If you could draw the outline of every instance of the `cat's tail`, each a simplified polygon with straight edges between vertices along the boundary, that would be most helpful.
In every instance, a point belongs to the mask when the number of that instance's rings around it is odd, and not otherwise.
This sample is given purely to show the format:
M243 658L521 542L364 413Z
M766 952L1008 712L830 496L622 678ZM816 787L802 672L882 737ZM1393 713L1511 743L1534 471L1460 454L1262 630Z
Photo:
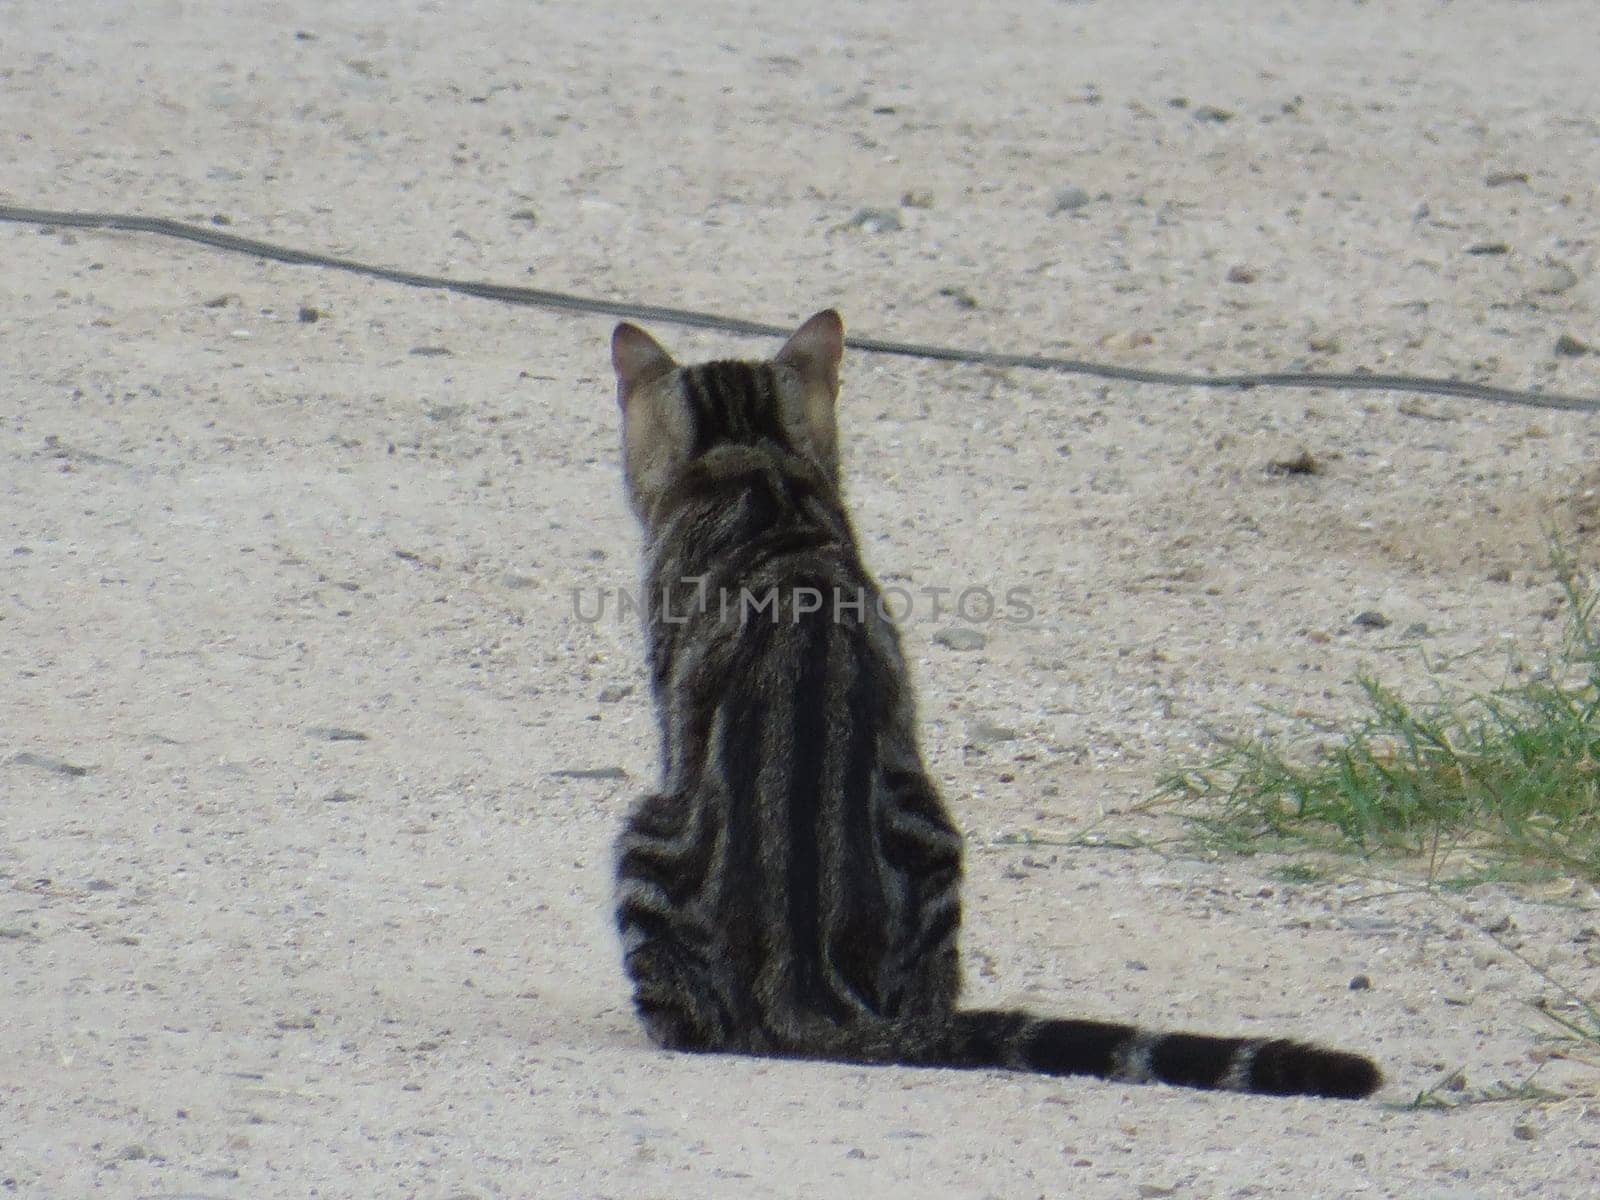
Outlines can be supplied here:
M1300 1095L1354 1099L1368 1096L1383 1083L1378 1066L1363 1056L1284 1039L1228 1038L1185 1033L1155 1032L1123 1024L1035 1017L1023 1011L958 1011L943 1020L869 1023L842 1030L837 1057L855 1061L952 1068L998 1068L1053 1075L1084 1075L1130 1083L1160 1082L1178 1086L1274 1095Z

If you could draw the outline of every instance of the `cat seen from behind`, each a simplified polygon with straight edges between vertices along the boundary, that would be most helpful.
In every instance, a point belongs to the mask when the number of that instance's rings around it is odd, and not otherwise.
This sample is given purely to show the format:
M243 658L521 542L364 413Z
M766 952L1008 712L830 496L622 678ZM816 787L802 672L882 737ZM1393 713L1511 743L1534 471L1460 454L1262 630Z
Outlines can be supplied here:
M1380 1086L1379 1070L1365 1057L1288 1040L1155 1032L1128 1024L958 1008L961 839L922 764L914 704L899 639L862 560L841 490L835 409L844 336L839 315L826 310L805 321L772 360L680 366L642 329L619 324L613 338L628 498L645 532L644 622L661 745L661 786L637 802L617 843L617 919L637 1010L650 1039L669 1049L927 1067L990 1068L1270 1094L1362 1098Z

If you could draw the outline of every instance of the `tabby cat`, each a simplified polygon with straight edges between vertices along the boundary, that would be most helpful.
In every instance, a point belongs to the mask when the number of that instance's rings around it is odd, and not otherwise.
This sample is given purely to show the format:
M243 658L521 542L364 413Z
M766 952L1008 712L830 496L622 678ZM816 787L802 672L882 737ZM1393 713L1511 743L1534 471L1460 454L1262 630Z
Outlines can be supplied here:
M628 496L645 532L645 627L661 735L662 785L635 805L617 847L618 923L638 1013L651 1039L665 1048L879 1064L989 1068L1277 1094L1362 1098L1381 1083L1377 1067L1364 1057L1285 1040L1153 1032L1123 1024L957 1008L961 840L921 762L912 693L897 636L861 558L841 491L835 408L844 331L838 314L825 310L803 323L770 363L720 362L681 368L647 333L625 322L613 335Z

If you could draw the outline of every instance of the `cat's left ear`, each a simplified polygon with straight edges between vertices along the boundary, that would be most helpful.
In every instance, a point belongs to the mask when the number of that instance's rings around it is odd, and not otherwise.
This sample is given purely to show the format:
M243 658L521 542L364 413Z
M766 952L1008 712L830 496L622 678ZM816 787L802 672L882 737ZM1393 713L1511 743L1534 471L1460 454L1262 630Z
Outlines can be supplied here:
M804 383L808 397L816 393L825 394L829 407L836 400L839 388L839 368L843 350L844 325L837 311L830 309L816 313L801 325L775 357L775 362L796 369Z

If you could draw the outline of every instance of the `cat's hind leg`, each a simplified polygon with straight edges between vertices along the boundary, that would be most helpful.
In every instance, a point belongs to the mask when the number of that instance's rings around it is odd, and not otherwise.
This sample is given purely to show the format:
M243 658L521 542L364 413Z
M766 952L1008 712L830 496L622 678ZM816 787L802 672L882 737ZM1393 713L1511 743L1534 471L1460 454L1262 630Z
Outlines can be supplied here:
M689 1051L714 1051L734 1048L733 1023L730 1012L710 972L669 934L640 934L638 925L624 925L624 945L632 939L637 943L625 952L625 968L634 982L634 1004L650 1040L666 1049Z
M960 922L961 840L927 778L917 771L909 771L890 776L889 803L883 806L878 839L889 876L896 881L894 891L901 899L895 939L884 974L884 1016L897 1019L939 1018L954 1010L960 985L958 938Z
M634 983L634 1003L649 1036L661 1047L678 1050L711 1051L734 1048L737 1030L733 1007L704 948L709 940L697 935L689 910L709 864L714 833L704 820L695 820L693 805L684 797L651 793L638 801L617 847L617 922L623 945L625 969Z

